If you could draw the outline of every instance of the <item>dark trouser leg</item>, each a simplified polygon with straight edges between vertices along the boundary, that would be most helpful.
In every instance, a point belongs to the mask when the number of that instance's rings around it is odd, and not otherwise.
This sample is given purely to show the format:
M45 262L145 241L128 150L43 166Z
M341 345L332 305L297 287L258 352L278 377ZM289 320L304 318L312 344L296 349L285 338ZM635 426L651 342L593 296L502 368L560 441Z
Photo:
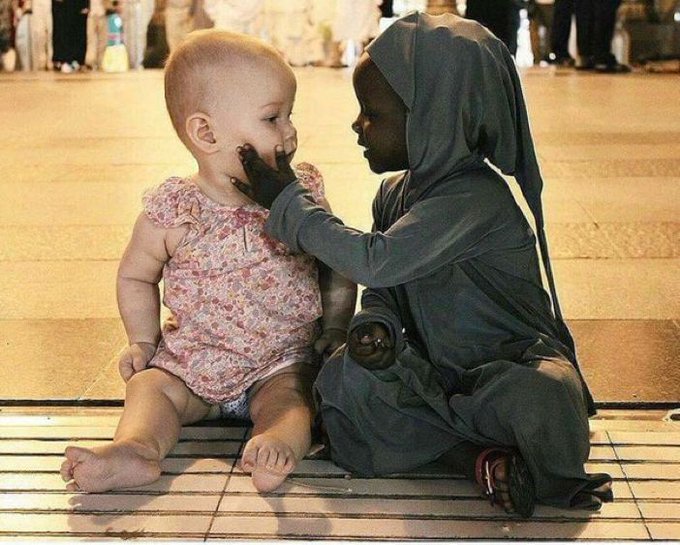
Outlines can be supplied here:
M541 54L543 59L547 60L551 52L551 48L550 46L552 38L554 11L554 5L539 5L539 13L541 13L541 20L545 30L545 34L543 40L541 40Z
M558 360L540 360L523 365L500 361L491 363L469 373L475 384L470 396L453 396L450 401L451 408L466 424L487 440L488 446L505 446L517 448L528 465L535 482L537 501L556 506L568 507L572 497L589 483L583 466L589 455L589 429L584 395L578 375L569 362Z
M73 60L77 61L81 66L85 64L85 57L87 45L87 14L78 13L74 15L73 22L73 30L74 34L73 39L73 50L72 52Z
M57 63L68 62L67 58L68 54L68 9L66 5L66 0L53 0L52 5L53 29L52 40L53 38L53 62Z
M621 0L597 0L595 4L593 28L593 55L596 63L608 63L612 61L611 44L615 28L617 10Z
M517 52L518 43L517 42L517 36L520 23L520 13L514 2L510 1L508 6L506 9L507 18L505 22L507 30L506 31L506 39L504 40L511 54L515 56Z
M354 362L346 353L337 353L323 365L314 386L318 411L330 445L331 457L337 464L362 476L373 476L411 470L437 459L465 438L455 432L448 405L448 396L431 364L406 349L394 365L385 370L371 371Z
M557 60L565 59L569 57L568 46L573 13L574 9L573 0L555 0L553 18L551 38L551 44L552 50L555 55Z
M574 495L591 483L583 467L589 453L589 430L584 392L577 372L567 360L537 360L523 364L507 361L495 361L463 373L456 390L463 393L450 395L446 383L432 365L409 348L399 355L395 364L385 370L371 371L359 366L344 353L329 360L320 371L315 387L319 408L330 442L331 456L336 463L361 475L372 476L410 470L445 456L450 466L467 475L474 474L475 447L513 447L521 453L535 482L537 500L547 504L568 508Z
M440 457L438 461L443 464L456 473L463 475L470 480L475 480L475 465L477 458L486 447L483 447L467 441L463 441L455 446Z
M579 56L585 58L590 58L594 53L593 48L595 17L595 3L603 0L575 0L575 8L577 35L577 44Z

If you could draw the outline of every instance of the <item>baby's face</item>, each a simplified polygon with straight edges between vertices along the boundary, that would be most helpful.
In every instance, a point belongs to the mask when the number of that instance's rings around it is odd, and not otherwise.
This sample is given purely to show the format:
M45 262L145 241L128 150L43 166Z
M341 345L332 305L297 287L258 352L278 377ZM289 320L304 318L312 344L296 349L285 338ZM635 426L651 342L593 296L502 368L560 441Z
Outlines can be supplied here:
M237 81L232 81L225 89L223 96L217 96L217 109L213 116L215 136L220 144L221 152L225 162L226 174L243 180L247 180L236 149L246 143L251 144L268 164L275 168L276 164L274 150L277 145L281 145L291 161L297 148L297 131L291 119L296 90L296 83L292 71L285 65L280 66L272 62L261 62L242 71Z

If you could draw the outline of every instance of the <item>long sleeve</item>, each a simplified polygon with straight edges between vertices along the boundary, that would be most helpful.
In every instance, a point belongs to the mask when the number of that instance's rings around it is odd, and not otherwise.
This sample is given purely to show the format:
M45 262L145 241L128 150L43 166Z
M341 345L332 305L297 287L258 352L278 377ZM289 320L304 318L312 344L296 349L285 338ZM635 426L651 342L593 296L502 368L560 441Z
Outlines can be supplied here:
M488 249L485 242L505 226L507 213L501 213L504 199L490 198L487 191L465 191L465 183L458 192L442 196L429 198L417 203L384 232L365 233L344 225L341 220L315 204L307 192L298 184L290 184L274 202L266 227L267 232L293 248L313 255L348 278L367 287L385 287L399 285L430 274L446 264L478 255Z

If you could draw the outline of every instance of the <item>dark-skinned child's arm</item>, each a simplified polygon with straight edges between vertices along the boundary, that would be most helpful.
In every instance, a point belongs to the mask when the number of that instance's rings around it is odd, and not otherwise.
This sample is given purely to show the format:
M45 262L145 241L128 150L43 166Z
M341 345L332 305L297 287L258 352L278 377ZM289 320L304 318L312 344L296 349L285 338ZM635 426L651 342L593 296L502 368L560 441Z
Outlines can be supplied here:
M347 341L347 329L355 310L357 293L356 284L336 272L319 260L319 283L322 301L323 315L321 321L322 333L315 345L315 349L325 360L338 348ZM269 209L280 192L288 185L296 181L296 176L282 147L275 148L276 170L269 167L259 156L255 149L246 143L237 150L240 156L248 179L248 183L232 178L232 183L250 198L262 206ZM332 208L324 197L317 199L317 204L330 213Z
M356 284L331 269L319 261L319 281L322 301L323 313L321 321L322 333L314 346L316 351L326 360L334 351L347 342L347 330L355 310L357 291Z
M326 360L330 355L347 341L347 330L355 310L357 294L357 285L336 272L322 262L318 260L319 274L319 283L322 301L323 315L321 320L322 332L314 347L317 352ZM318 204L330 212L330 206L326 198L320 198Z

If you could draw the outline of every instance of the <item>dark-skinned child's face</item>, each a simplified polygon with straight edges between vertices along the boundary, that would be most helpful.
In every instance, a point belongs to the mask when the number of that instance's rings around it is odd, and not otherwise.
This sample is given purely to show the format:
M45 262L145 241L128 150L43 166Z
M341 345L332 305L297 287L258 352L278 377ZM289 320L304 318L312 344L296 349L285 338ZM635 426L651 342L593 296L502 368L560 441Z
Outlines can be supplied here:
M406 129L407 109L399 96L392 88L368 55L364 54L358 63L353 76L354 89L360 106L360 113L351 128L358 134L358 144L366 149L364 154L372 171L376 173L404 170L409 168L406 141Z

